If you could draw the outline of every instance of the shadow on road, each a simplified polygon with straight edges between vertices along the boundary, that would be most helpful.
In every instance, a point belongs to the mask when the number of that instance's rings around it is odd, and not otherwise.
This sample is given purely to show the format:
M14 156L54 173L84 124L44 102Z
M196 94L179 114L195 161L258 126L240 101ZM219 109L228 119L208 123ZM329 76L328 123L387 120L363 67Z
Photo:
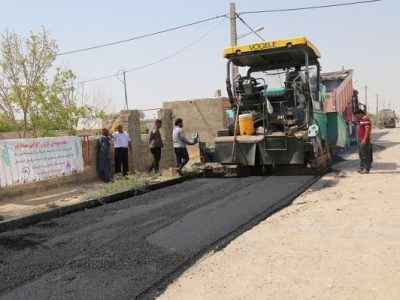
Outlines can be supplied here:
M397 145L400 144L400 142L395 142L386 140L383 140L373 143L374 147L374 150L380 151Z
M388 134L388 131L384 131L374 132L372 129L373 133L373 138L374 140L378 140L382 137Z
M27 248L31 248L35 247L41 243L35 240L41 237L40 235L28 233L29 234L24 234L12 236L1 236L0 239L0 245L1 245L0 249L4 248L8 250L23 250Z
M373 164L373 168L377 170L397 170L398 168L398 167L397 163L393 162L374 162Z

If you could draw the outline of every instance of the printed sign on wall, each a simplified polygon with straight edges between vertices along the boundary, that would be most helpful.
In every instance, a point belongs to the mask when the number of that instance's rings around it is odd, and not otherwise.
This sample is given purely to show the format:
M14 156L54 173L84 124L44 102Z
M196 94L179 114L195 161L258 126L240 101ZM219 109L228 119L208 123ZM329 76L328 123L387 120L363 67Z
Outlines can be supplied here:
M39 181L57 177L69 175L80 172L84 170L81 141L79 137L68 136L66 137L55 137L24 139L0 140L0 188L3 187Z

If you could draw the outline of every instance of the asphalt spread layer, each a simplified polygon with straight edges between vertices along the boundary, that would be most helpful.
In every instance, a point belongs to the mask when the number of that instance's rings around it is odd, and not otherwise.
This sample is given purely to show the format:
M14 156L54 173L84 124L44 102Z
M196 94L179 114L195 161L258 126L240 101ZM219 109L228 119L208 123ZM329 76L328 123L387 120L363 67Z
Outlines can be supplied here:
M269 177L228 178L214 179L198 179L92 209L83 211L20 229L0 234L0 299L117 299L152 298L162 282L190 264L200 254L217 245L219 241L235 238L235 234L258 217L267 215L279 207L289 204L297 194L304 190L316 179L312 176L273 176Z

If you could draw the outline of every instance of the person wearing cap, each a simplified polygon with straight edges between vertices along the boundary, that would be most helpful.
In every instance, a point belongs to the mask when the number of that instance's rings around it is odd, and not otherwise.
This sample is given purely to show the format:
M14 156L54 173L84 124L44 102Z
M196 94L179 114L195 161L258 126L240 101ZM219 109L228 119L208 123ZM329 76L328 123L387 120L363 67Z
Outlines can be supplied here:
M359 123L357 130L357 134L359 150L360 166L358 170L359 174L369 174L373 158L372 155L372 150L371 137L372 127L371 122L365 112L361 109L357 109L354 113Z
M176 157L177 169L176 169L178 173L180 173L183 167L187 164L189 160L189 156L188 152L186 148L186 145L193 145L197 143L197 140L195 139L191 141L187 140L183 128L183 121L180 117L175 120L175 127L174 127L172 136L173 142L174 152Z

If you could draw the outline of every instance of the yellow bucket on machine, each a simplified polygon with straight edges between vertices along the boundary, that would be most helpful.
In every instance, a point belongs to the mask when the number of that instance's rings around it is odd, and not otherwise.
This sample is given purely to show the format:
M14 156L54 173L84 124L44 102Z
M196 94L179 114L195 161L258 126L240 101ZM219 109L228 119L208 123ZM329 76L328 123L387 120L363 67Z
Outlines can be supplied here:
M240 135L253 135L254 133L254 122L252 114L243 114L239 115L239 123Z

